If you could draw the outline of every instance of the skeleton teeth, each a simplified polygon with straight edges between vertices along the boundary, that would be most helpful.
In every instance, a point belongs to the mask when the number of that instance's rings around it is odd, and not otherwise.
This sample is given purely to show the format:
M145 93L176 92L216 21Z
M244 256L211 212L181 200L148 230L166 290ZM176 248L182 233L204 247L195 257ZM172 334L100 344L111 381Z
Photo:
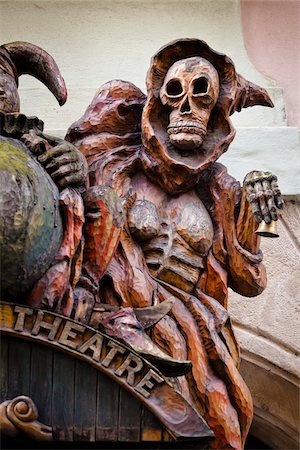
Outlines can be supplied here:
M183 127L192 127L197 128L204 129L204 126L195 121L175 121L177 122L172 122L169 124L169 128L174 127L172 128Z
M168 127L167 131L169 135L172 134L186 133L195 134L200 134L200 135L206 132L206 128L202 125L195 121L178 121L174 122L171 122Z

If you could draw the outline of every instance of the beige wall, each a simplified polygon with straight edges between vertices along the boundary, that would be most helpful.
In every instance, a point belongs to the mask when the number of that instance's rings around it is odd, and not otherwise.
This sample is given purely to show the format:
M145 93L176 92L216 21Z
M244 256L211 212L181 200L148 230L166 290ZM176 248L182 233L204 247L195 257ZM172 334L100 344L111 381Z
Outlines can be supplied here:
M245 298L232 292L229 293L229 308L238 339L241 346L243 359L241 369L244 378L250 389L254 399L256 418L251 432L275 449L299 449L300 402L299 391L300 367L300 283L299 279L300 269L300 203L288 201L283 215L278 225L279 239L261 238L261 247L264 254L264 260L268 273L268 284L266 290L259 296L252 298Z

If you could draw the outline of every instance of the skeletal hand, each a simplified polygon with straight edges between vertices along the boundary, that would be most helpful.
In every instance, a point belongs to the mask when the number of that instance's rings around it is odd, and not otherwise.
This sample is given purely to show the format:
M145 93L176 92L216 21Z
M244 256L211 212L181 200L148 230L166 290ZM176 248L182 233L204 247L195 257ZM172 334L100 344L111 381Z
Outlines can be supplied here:
M38 157L38 161L42 164L51 177L60 187L73 186L79 186L85 183L87 175L87 164L83 155L79 152L75 146L68 142L61 139L57 139L44 135L43 136L49 143L51 147Z
M277 208L279 209L283 209L284 203L282 196L277 183L277 177L270 172L256 171L252 171L246 175L243 185L246 192L247 200L249 201L255 219L259 224L263 219L267 224L274 220L278 220Z

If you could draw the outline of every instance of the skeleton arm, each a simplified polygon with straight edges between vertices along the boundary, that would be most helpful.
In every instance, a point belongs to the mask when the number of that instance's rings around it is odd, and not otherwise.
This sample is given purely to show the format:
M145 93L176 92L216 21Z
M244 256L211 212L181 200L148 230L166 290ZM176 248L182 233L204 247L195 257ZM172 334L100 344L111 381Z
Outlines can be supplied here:
M236 291L243 295L252 296L260 294L265 287L266 283L266 272L262 262L263 256L259 247L260 243L260 238L255 234L258 224L263 220L267 223L278 219L277 208L282 209L284 205L280 191L277 184L277 178L269 172L253 171L246 175L244 182L238 218L236 225L236 239L234 239L229 260L230 272L230 286Z

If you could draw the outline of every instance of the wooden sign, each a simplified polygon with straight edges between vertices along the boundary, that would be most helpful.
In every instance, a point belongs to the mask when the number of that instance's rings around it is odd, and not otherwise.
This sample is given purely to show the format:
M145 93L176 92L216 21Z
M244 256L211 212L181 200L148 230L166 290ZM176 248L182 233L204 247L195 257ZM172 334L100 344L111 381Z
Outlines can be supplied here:
M39 310L15 304L0 302L0 328L3 334L14 336L44 344L61 350L77 358L82 359L114 380L129 391L149 408L176 438L195 438L214 435L205 422L183 397L154 366L139 356L128 347L114 339L88 326L81 324L70 319L51 312Z

